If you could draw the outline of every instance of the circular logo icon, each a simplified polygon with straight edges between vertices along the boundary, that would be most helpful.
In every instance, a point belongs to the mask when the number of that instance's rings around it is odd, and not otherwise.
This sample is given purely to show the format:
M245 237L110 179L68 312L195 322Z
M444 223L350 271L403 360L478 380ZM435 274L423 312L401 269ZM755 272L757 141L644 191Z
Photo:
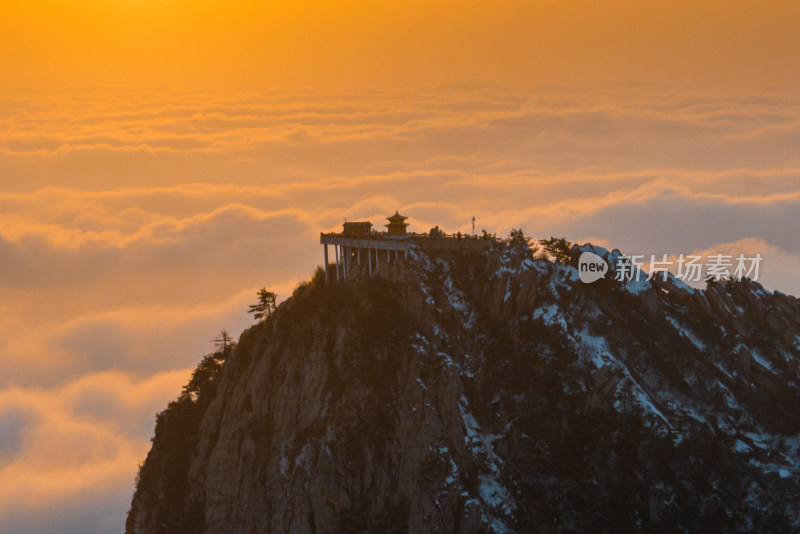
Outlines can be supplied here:
M604 277L609 268L608 264L603 258L592 252L586 251L580 255L578 262L578 268L580 280L587 284L592 283Z

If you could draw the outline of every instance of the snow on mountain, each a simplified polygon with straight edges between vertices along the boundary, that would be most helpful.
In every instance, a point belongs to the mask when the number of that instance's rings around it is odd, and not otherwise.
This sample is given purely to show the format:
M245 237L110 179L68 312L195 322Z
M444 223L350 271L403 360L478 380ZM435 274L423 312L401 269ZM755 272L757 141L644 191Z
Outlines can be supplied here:
M406 261L383 263L373 277L356 264L348 281L326 285L319 276L299 289L266 321L248 329L217 371L194 395L182 396L159 415L152 450L143 464L128 521L128 532L620 532L641 529L653 531L787 532L800 530L800 416L800 301L747 280L694 289L673 278L621 282L613 279L619 252L590 245L574 248L566 265L537 258L523 242L497 241L483 253L430 255L414 249ZM582 284L576 268L577 256L588 249L613 266L604 280Z

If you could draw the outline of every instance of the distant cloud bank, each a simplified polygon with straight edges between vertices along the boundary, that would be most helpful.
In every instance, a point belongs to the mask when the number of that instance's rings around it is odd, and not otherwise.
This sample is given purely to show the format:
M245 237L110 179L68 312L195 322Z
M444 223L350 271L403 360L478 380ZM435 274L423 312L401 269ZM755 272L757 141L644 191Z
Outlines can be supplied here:
M236 334L250 322L245 312L258 287L268 286L284 297L322 261L317 233L337 227L345 218L381 220L398 208L418 232L437 225L451 231L469 232L473 215L479 228L503 234L518 226L537 237L561 235L576 241L590 240L627 251L673 254L742 248L765 256L760 281L769 288L800 295L798 221L800 206L800 98L795 94L705 94L701 92L546 89L524 93L480 84L408 93L319 94L314 92L150 93L5 94L0 99L0 372L0 522L21 533L49 529L74 512L73 532L119 530L132 489L135 471L147 448L155 412L176 396L189 368L211 349L210 341L223 326Z

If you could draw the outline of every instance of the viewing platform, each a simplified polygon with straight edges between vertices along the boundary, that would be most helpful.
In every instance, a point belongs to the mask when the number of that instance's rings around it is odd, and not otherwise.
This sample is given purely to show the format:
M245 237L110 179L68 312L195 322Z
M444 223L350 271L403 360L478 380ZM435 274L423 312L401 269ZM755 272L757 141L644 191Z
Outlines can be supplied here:
M334 245L336 280L347 279L355 264L359 266L366 264L370 275L379 268L382 261L392 263L408 257L408 250L413 247L426 252L451 251L483 251L492 243L493 237L486 234L480 237L460 233L448 234L435 227L427 233L407 233L408 224L404 222L407 218L396 212L394 216L388 217L387 232L377 232L372 227L372 223L367 221L353 222L344 222L342 233L320 233L320 242L324 250L325 279L327 283L331 275L330 270L328 245Z

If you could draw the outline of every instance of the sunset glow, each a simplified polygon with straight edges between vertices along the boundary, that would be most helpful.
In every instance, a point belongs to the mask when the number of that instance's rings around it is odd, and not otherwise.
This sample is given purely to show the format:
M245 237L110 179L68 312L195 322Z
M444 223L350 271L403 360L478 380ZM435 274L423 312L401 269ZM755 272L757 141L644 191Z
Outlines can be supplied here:
M249 1L181 0L34 0L32 2L3 2L0 75L3 85L14 87L115 86L198 88L251 85L278 87L333 85L350 88L405 87L475 80L516 85L641 82L696 83L743 86L797 83L798 69L792 67L799 38L794 23L800 16L797 2L770 2L768 7L752 2L665 2L515 1L498 4L474 1L398 2L279 0L268 2Z
M155 416L177 393L222 326L235 335L252 323L246 312L258 288L266 285L283 299L322 262L318 233L339 227L345 217L379 221L397 209L409 216L412 230L469 231L473 215L478 229L505 234L518 226L538 237L556 235L632 251L673 254L725 247L764 254L763 285L800 295L800 243L797 238L800 209L800 39L798 2L728 2L452 1L34 0L0 3L0 476L0 532L117 532L123 523L137 467L148 449Z

